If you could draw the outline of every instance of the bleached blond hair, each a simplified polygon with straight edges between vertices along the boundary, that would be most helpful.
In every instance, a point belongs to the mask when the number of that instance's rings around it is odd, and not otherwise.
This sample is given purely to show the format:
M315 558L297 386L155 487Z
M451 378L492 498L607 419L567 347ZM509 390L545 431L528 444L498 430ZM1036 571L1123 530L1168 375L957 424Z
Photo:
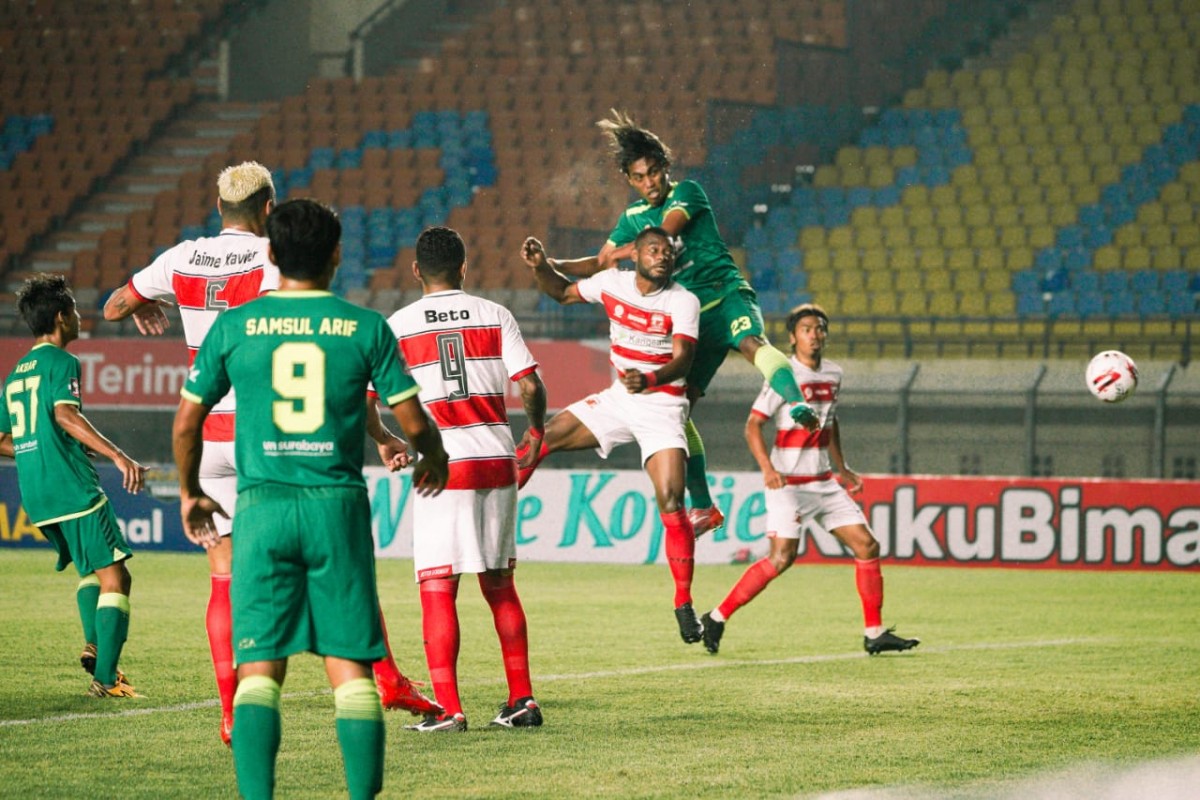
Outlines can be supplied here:
M265 188L270 190L270 197L274 199L275 191L273 181L270 171L258 162L249 161L225 168L218 177L217 182L219 198L225 203L239 203Z

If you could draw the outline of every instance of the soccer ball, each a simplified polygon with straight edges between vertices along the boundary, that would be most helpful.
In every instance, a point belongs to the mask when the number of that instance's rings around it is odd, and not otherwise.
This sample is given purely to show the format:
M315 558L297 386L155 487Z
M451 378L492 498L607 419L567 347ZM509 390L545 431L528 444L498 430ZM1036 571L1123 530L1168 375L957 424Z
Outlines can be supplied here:
M1089 362L1086 372L1087 387L1094 396L1107 403L1117 403L1134 393L1138 382L1138 370L1134 361L1127 355L1119 351L1112 350L1099 353Z

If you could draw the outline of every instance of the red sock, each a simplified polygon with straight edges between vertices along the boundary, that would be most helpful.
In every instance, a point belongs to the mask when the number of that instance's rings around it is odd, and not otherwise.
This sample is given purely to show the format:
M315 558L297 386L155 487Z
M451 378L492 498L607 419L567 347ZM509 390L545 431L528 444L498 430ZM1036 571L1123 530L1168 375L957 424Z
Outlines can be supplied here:
M450 715L463 712L458 694L456 666L460 642L460 631L456 608L457 579L427 579L420 584L423 637L430 677L436 699Z
M855 579L863 610L865 627L871 627L882 626L881 611L883 603L883 582L879 558L868 560L855 560Z
M528 661L528 647L526 617L514 584L513 576L481 573L479 579L481 590L492 611L495 628L498 634L509 691L508 706L514 705L518 699L533 696Z
M518 469L518 488L523 488L537 468L540 463L550 452L543 438L541 442L537 458L532 466ZM522 458L528 450L528 446L523 445L516 448L516 455L518 459Z
M380 607L379 612L379 619L387 655L371 665L376 681L391 684L399 683L403 678L394 659L383 614Z
M221 706L223 714L232 714L234 696L237 684L236 672L233 661L230 585L231 576L227 574L212 574L210 597L206 613L206 628Z
M684 509L670 514L660 513L665 529L665 550L670 571L675 584L674 608L692 602L691 587L694 570L694 559L695 537L693 527Z
M725 599L717 608L726 621L736 610L749 602L761 592L779 573L770 558L763 558L749 567L734 586Z

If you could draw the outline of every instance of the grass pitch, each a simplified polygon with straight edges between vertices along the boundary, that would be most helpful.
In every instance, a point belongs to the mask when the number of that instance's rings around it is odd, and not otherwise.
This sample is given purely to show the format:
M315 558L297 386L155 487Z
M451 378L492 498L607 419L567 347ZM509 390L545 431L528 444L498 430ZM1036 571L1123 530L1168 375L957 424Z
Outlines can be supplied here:
M1194 631L1200 586L1197 574L1124 574L901 567L885 564L885 621L924 643L913 652L867 658L861 648L861 617L851 567L796 566L731 619L718 657L681 643L674 625L668 571L660 566L522 564L517 583L528 614L535 690L547 720L543 729L509 731L486 727L505 695L499 652L487 607L472 580L465 578L458 598L462 623L461 691L472 730L462 735L418 735L401 729L412 717L389 711L385 797L793 797L885 788L905 796L1017 796L1028 777L1056 770L1146 769L1145 762L1200 752L1200 639ZM0 552L0 671L0 795L15 797L235 798L232 759L217 737L219 715L203 624L209 582L203 556L141 553L133 560L132 631L121 665L146 698L138 701L101 701L84 696L87 680L76 660L81 643L72 574L55 575L49 551ZM284 691L278 797L324 798L345 796L333 725L333 703L318 658L294 657ZM424 678L417 591L407 561L381 561L379 575L391 641L403 671ZM698 611L721 599L744 568L699 566L694 587Z

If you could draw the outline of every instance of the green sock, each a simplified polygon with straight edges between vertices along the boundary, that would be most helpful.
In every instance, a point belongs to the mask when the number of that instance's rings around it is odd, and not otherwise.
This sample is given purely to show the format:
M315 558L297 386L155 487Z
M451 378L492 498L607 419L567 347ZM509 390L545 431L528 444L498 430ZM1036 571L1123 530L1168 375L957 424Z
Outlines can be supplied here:
M709 491L706 468L706 457L703 441L693 421L689 419L686 424L685 431L688 447L687 470L685 483L687 491L691 499L693 508L707 508L712 506L713 502Z
M382 708L374 682L369 678L350 680L334 690L337 735L342 753L347 784L350 798L356 800L375 797L382 789L383 780L385 732Z
M116 684L116 671L123 646L126 640L129 626L130 605L129 596L118 593L106 593L98 595L95 613L95 622L97 653L94 678L109 687Z
M790 363L785 355L769 343L759 347L755 355L754 364L767 381L771 388L789 403L804 402L804 397L796 382Z
M239 794L248 800L268 799L272 797L275 783L275 765L281 737L280 698L281 686L269 676L253 675L240 680L234 698L234 724L232 742L235 770Z
M95 620L98 600L100 593L100 583L98 577L93 573L81 579L77 588L76 598L82 626L85 643L96 644L97 640L96 624Z

